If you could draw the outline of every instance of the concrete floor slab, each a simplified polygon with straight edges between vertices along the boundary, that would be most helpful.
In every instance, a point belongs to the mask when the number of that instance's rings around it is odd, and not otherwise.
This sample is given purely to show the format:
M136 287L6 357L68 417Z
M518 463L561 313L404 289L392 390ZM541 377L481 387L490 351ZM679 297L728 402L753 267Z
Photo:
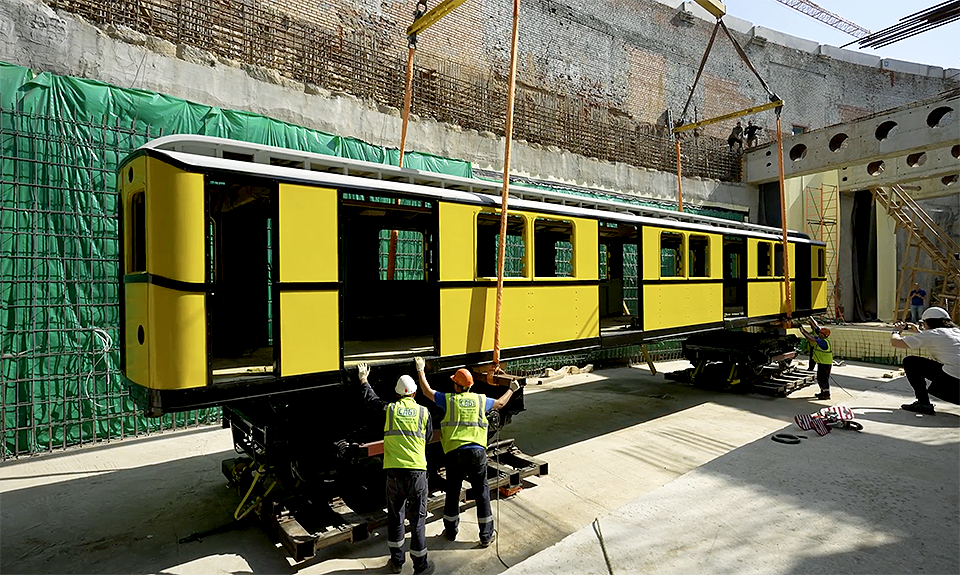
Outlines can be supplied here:
M936 417L918 417L895 408L909 397L909 385L890 367L848 365L834 369L834 402L815 402L810 388L779 399L752 394L717 393L677 384L639 367L606 370L527 388L527 409L504 430L526 452L549 462L550 475L529 480L521 494L493 503L499 542L488 549L477 548L475 512L470 508L461 516L461 540L452 543L442 538L439 518L428 519L428 547L440 573L794 573L826 570L850 573L960 573L960 448L960 408L944 407ZM363 543L334 545L313 559L296 565L255 525L206 537L202 542L178 544L180 538L227 522L240 498L226 487L218 464L234 454L228 430L210 429L166 434L5 463L0 468L0 571L5 573L167 573L175 574L292 573L384 573L387 554L382 530ZM832 403L853 406L866 429L861 433L838 430L822 438L814 435L799 445L783 445L768 440L774 431L798 432L791 417ZM657 365L662 371L686 367L685 362Z

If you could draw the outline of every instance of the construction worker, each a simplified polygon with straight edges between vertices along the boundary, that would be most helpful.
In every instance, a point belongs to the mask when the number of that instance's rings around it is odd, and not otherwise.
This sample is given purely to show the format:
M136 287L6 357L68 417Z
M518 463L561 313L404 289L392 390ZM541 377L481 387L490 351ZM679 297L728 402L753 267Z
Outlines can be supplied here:
M831 399L830 390L830 375L833 363L832 347L829 340L830 332L829 328L821 328L814 319L810 317L810 323L813 333L806 332L801 324L799 327L800 331L810 344L812 360L817 364L817 378L820 390L815 396L817 400L827 400Z
M738 152L743 150L743 129L740 121L738 121L728 137L727 141L731 152L733 151L734 146L737 146Z
M960 329L952 322L948 313L944 308L935 306L925 309L921 317L922 331L915 324L908 324L893 332L890 345L899 349L924 349L931 357L924 357L912 355L906 356L903 361L905 375L915 392L916 402L900 405L903 410L929 415L935 415L934 407L930 401L930 394L953 404L960 404ZM928 389L927 380L931 382Z
M393 402L387 402L380 399L368 382L370 367L365 363L359 363L358 374L362 387L364 402L375 404L386 412L383 445L384 454L383 462L386 478L386 493L388 516L387 544L390 552L389 567L393 573L400 573L405 559L403 548L405 534L404 523L405 516L410 521L411 533L410 553L414 566L414 574L433 574L436 566L427 559L425 524L427 509L428 487L426 457L426 445L433 433L432 422L429 410L414 400L417 388L413 378L407 375L400 376L394 388L399 399Z
M759 133L763 128L754 124L752 120L748 122L748 126L744 129L743 134L746 140L746 147L749 148L756 147Z
M486 452L488 425L486 412L492 409L500 409L505 406L519 386L515 381L511 383L508 390L496 401L483 395L471 393L470 389L474 383L471 373L465 369L460 369L452 376L454 393L446 394L433 390L426 379L424 359L417 357L415 361L421 389L428 398L433 398L436 404L445 411L440 426L442 447L445 454L446 488L443 523L446 539L455 541L458 533L460 493L464 479L470 483L476 502L480 547L487 547L496 539L487 476L487 459Z

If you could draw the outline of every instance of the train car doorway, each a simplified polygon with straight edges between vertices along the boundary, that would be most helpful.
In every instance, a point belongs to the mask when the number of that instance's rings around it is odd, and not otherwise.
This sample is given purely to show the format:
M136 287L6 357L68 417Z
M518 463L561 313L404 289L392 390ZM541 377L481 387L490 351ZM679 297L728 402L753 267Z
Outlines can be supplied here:
M273 256L272 247L273 217L277 185L271 182L229 177L225 174L212 174L206 180L207 246L207 323L209 360L213 383L226 383L273 375L275 365L272 308Z
M621 223L601 222L599 228L599 276L600 280L599 305L602 330L606 332L621 329L639 328L639 292L638 287L639 265L639 240L636 226Z
M795 255L796 259L795 268L795 290L794 311L801 310L810 310L812 307L812 287L811 283L813 274L811 257L812 247L810 244L800 243L795 244Z
M343 358L345 364L367 361L397 360L422 355L436 355L439 327L439 295L436 268L437 207L435 202L401 197L381 197L342 191L340 207L340 249L341 253Z
M747 293L746 238L723 236L723 259L724 263L723 280L723 309L725 317L745 316Z

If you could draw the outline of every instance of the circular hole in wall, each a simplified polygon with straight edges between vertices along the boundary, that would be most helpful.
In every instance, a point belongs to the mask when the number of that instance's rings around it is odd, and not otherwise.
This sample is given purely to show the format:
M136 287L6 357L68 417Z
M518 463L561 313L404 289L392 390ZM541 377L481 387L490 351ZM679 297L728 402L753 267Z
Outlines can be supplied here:
M877 176L881 174L884 170L884 163L881 159L870 163L867 166L867 171L869 175L873 176Z
M768 167L768 168L772 166L772 164L773 163L770 162L766 163L766 167Z
M908 155L906 160L908 165L911 167L918 167L923 165L926 160L926 156L925 152L920 152Z
M953 112L953 108L946 106L941 106L932 111L927 117L927 125L932 128L941 127L950 123L948 117Z
M803 144L797 144L792 147L789 153L790 160L796 161L800 160L806 156L807 150L807 146Z
M145 337L144 336L144 329L142 325L139 325L137 334L138 340L138 342L142 345L144 342Z
M878 141L882 141L886 139L891 136L892 131L897 127L898 123L891 120L881 123L877 128L875 132L875 136Z
M832 152L837 152L841 149L846 147L849 139L848 135L844 133L838 133L832 137L828 144L829 148Z
M941 178L942 183L946 186L950 186L956 184L960 178L957 174L952 174L954 175L945 176Z
M766 150L765 156L769 157L769 155L770 157L772 152L769 149L767 152Z
M951 155L955 158L960 159L960 144L952 146L951 151Z

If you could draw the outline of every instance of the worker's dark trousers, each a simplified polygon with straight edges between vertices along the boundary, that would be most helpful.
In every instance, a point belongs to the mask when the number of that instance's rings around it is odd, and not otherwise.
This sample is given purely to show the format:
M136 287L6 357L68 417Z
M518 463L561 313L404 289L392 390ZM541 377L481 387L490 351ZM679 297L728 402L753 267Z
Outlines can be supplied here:
M388 545L391 558L397 565L402 565L405 557L403 549L405 533L404 522L405 516L410 520L411 532L410 554L416 571L424 569L427 564L427 552L425 534L425 521L427 510L428 487L427 472L422 470L394 469L386 469L386 492L388 516Z
M829 391L830 387L830 376L832 368L832 363L828 363L826 364L817 364L817 380L821 391Z
M929 395L932 395L944 401L956 404L960 403L960 380L945 373L942 364L932 359L918 356L906 356L903 361L903 367L907 378L914 390L918 403L930 405ZM928 389L927 380L931 382Z
M451 539L458 533L459 517L459 496L464 478L470 483L472 495L475 499L479 530L479 538L482 543L490 541L493 535L494 527L487 476L487 461L486 450L482 448L462 448L449 452L446 456L446 476L447 480L443 522L447 534Z

